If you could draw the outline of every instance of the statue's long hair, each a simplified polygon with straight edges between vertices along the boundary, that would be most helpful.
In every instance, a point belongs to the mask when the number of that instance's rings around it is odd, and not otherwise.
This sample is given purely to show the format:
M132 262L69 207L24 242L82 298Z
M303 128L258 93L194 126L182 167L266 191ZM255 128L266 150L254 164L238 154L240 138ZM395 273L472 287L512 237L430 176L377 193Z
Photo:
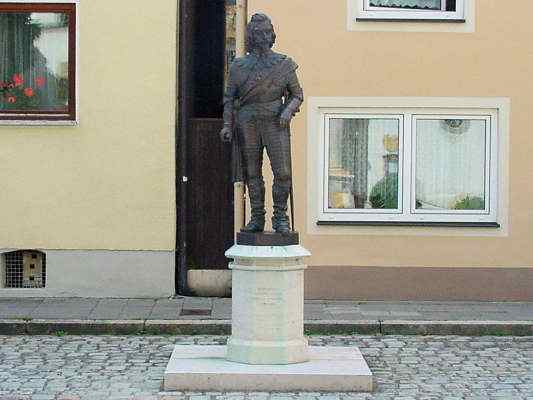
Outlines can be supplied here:
M271 31L271 37L270 48L272 48L275 43L276 39L276 35L271 20L267 15L260 13L255 13L252 17L246 29L245 42L246 51L251 52L255 45L252 29L253 25L256 24L266 23L270 25Z

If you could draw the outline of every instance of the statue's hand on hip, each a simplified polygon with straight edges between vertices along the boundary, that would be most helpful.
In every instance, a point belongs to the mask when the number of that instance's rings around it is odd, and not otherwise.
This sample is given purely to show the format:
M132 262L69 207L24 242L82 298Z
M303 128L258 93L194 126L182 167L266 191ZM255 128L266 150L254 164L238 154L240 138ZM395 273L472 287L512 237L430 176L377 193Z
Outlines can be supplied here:
M226 126L224 127L223 127L219 134L220 138L221 138L222 142L228 143L231 142L232 138L232 129Z
M291 120L293 116L291 111L286 109L281 113L280 118L280 126L283 128L288 128L290 125Z

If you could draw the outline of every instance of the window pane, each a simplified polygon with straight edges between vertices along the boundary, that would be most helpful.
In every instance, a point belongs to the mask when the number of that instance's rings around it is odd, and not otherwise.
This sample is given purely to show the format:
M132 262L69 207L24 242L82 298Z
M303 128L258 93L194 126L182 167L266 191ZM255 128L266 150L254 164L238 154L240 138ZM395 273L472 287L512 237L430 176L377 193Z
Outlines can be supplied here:
M485 210L485 200L486 130L486 120L453 119L443 120L417 120L416 127L416 209L453 210Z
M67 13L16 13L0 12L0 110L66 111L68 107L69 90L68 45L69 34L68 29L69 20Z
M443 0L370 0L370 6L379 7L399 8L412 9L442 10Z
M331 118L330 122L329 141L329 195L329 208L338 209L398 209L398 161L399 139L399 119L362 119Z

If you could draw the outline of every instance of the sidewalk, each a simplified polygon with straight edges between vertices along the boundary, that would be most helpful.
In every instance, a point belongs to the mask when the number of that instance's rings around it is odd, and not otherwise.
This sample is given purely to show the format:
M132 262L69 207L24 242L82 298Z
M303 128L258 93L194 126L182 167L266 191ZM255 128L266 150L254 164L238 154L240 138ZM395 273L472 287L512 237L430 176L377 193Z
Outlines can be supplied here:
M0 334L206 334L230 335L231 327L231 299L219 298L178 297L169 299L105 299L83 298L22 298L14 299L0 298ZM503 302L367 302L307 300L305 304L305 329L307 334L364 334L503 335L533 335L533 303Z

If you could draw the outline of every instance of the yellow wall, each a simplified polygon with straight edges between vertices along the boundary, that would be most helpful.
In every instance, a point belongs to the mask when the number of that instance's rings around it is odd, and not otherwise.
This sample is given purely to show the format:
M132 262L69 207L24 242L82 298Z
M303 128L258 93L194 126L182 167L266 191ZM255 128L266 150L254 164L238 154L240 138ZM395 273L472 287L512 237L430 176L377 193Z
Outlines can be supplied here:
M132 249L165 250L173 249L175 237L174 147L176 43L176 0L158 0L156 6L149 6L142 0L91 0L79 2L79 127L22 127L0 126L0 248L109 249Z
M398 32L352 31L347 30L347 1L288 0L249 0L249 14L263 12L271 16L278 36L275 50L292 56L300 65L299 74L306 96L403 96L508 97L511 101L509 144L509 223L499 236L483 236L470 229L467 237L461 229L449 230L414 228L401 229L385 227L371 229L372 234L364 235L365 229L335 227L335 235L307 234L306 224L308 205L306 198L313 189L307 186L307 118L305 104L293 123L293 147L297 228L303 233L302 242L313 254L310 265L398 266L533 266L533 210L533 159L531 153L533 142L531 115L533 108L533 54L531 50L533 1L517 0L512 7L502 8L501 1L477 0L475 33L402 32L400 22Z

